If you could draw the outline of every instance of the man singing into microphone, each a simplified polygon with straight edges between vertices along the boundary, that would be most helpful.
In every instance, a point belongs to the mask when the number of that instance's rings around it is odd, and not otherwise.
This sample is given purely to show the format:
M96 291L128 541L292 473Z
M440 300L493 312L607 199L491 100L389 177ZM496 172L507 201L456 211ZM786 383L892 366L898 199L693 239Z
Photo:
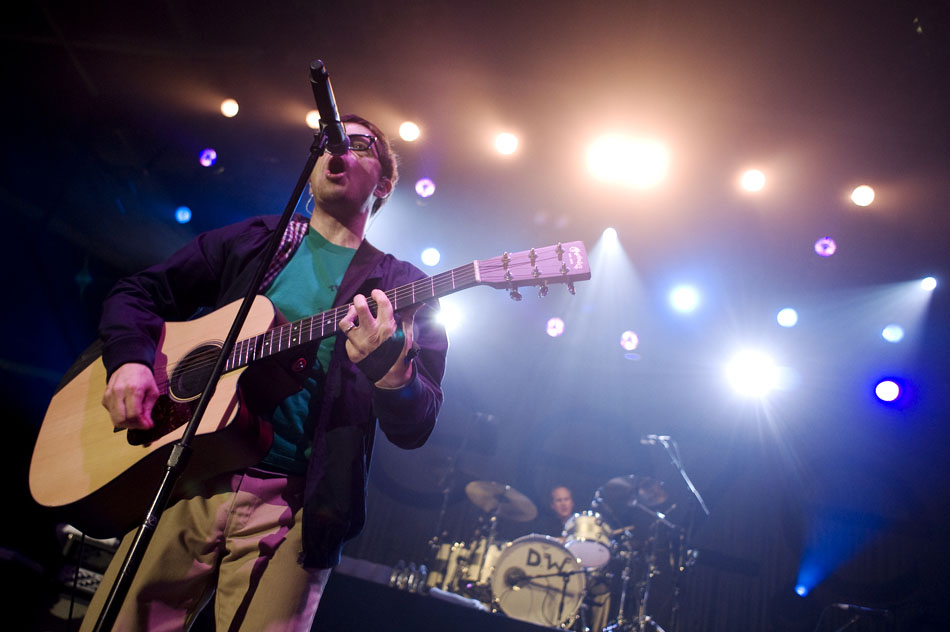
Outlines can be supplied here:
M213 596L217 630L309 631L331 567L339 562L342 544L359 533L364 522L365 485L377 422L390 442L407 449L420 447L430 435L442 402L441 384L447 346L444 330L434 322L437 305L433 300L412 313L396 313L384 292L425 276L416 267L376 250L364 238L367 222L389 198L397 179L395 156L379 127L353 114L342 117L350 148L338 147L319 158L310 178L313 208L312 217L294 216L258 292L268 297L291 322L352 302L335 335L267 366L267 387L249 370L241 379L241 401L251 414L270 422L275 436L271 450L253 467L189 484L164 513L117 618L114 630L186 630ZM279 218L267 215L202 234L165 261L119 282L104 303L100 331L108 383L103 400L116 429L149 429L154 424L151 414L158 392L152 369L162 322L187 320L200 309L217 308L243 297ZM89 608L81 630L92 630L132 539L126 536ZM294 387L275 392L273 384L290 382ZM142 481L144 495L158 481ZM375 315L367 305L370 295L378 306Z

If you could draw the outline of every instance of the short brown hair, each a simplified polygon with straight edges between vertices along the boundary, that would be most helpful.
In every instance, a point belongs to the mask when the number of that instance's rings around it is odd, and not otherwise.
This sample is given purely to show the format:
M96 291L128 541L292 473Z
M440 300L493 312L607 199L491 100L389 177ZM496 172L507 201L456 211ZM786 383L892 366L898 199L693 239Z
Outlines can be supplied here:
M364 126L370 130L376 138L375 146L377 150L377 155L382 169L380 174L389 179L394 187L398 179L397 157L392 148L387 136L377 125L358 115L350 113L341 116L341 123L353 122ZM373 205L372 214L375 215L388 198L377 198Z

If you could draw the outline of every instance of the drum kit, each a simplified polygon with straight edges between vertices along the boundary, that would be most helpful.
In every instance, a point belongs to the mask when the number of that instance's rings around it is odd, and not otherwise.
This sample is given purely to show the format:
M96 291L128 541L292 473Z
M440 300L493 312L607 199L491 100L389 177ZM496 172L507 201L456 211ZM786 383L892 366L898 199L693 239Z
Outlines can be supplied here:
M504 543L498 539L498 521L530 522L537 516L537 509L529 498L508 485L487 481L471 481L464 490L470 501L488 515L488 528L477 529L470 541L430 541L432 553L425 582L428 590L436 589L475 600L495 611L517 619L547 627L580 632L627 632L662 629L646 612L652 579L663 571L666 556L659 555L668 551L670 565L680 571L685 570L684 530L669 521L661 509L670 498L659 480L631 475L613 478L597 490L589 510L577 512L566 521L561 537L532 533Z

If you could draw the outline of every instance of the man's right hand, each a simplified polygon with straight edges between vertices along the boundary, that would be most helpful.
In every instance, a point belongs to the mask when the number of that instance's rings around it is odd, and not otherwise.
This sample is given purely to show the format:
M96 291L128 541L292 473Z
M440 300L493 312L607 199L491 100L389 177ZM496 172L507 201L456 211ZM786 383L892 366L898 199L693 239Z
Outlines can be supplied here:
M109 412L113 424L116 428L149 430L155 425L151 417L152 409L158 397L159 393L152 370L148 366L137 363L128 363L121 366L111 375L102 399L102 404Z

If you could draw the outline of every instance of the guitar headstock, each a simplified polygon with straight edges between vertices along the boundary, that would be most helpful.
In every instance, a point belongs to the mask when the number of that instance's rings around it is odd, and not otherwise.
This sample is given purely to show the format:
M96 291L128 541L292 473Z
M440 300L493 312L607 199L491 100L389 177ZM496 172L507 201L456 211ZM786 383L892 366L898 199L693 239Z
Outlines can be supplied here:
M573 282L591 279L591 274L586 249L582 241L574 241L513 253L505 253L500 256L476 262L478 271L478 283L512 291L512 298L520 298L516 288L524 286L544 286L555 283L566 283L573 294Z

